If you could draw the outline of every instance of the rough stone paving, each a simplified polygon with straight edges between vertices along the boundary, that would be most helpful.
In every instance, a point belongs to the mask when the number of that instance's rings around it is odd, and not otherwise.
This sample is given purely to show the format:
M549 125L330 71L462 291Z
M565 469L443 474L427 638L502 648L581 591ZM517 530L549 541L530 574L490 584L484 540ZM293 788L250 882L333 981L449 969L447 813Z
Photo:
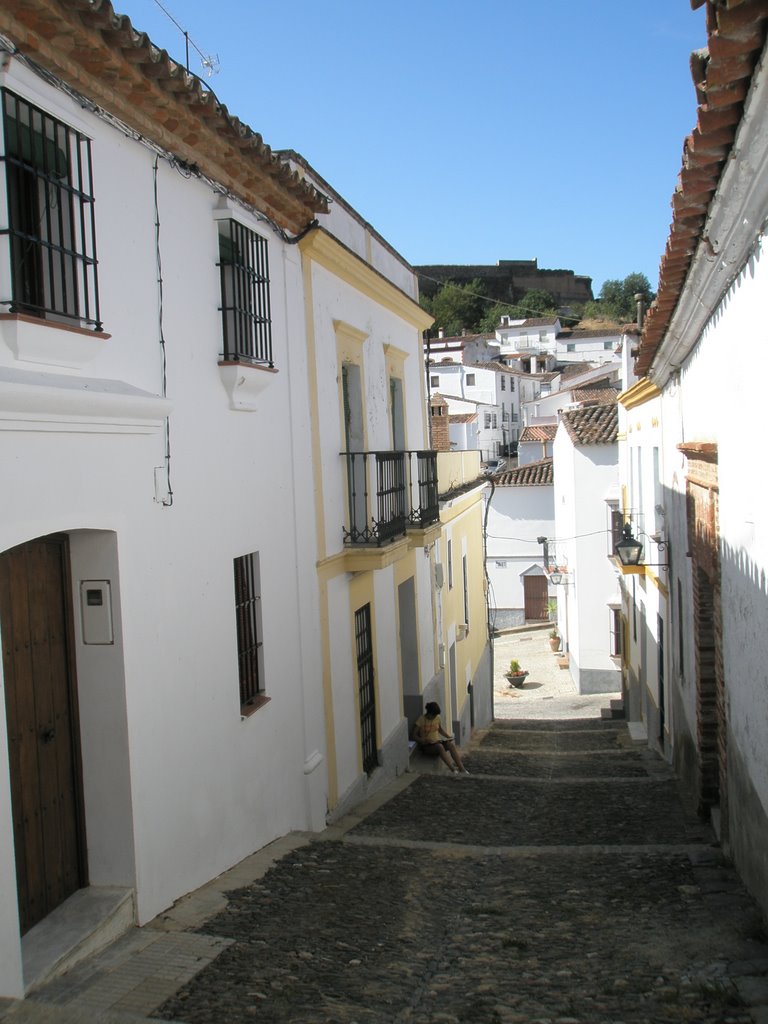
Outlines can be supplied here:
M257 883L231 893L227 909L206 922L200 932L235 941L154 1014L164 1019L200 1024L250 1022L370 1024L417 1021L423 1024L736 1024L768 1020L768 955L760 912L720 853L710 829L683 810L673 778L660 760L632 749L615 723L529 723L495 726L466 756L471 776L422 775L338 841L314 841L285 856ZM615 774L606 776L606 757L616 762ZM542 776L530 779L534 762Z

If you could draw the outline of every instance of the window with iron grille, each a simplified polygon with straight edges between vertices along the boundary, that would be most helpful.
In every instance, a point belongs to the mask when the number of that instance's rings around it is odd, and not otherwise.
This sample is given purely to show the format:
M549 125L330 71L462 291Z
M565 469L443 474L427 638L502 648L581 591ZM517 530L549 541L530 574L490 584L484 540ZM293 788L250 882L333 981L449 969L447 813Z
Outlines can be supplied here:
M241 710L253 710L264 693L263 652L259 552L253 552L234 559L235 608L236 613L238 664Z
M269 269L267 240L234 220L223 220L218 222L221 290L221 306L223 330L224 361L242 361L257 365L273 366Z
M10 91L2 89L2 107L4 151L0 158L5 167L7 198L7 224L0 227L0 234L7 238L10 268L10 295L0 299L12 311L100 331L102 327L99 309L90 139Z
M376 714L374 678L373 651L370 604L366 604L355 612L355 628L359 697L363 769L369 776L378 765L376 746Z

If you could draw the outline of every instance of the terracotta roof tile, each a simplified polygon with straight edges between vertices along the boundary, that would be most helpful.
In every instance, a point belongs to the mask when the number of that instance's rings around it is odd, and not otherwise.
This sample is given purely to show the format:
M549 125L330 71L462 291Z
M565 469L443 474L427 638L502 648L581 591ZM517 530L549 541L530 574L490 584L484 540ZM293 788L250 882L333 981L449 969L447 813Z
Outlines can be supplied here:
M768 28L768 5L765 0L749 0L723 5L707 0L708 51L695 51L691 58L691 72L696 88L698 107L697 124L685 141L682 164L677 187L672 199L673 217L665 252L661 259L657 295L646 317L635 368L640 377L646 373L664 337L679 299L695 252L702 241L706 215L732 147L755 66L765 45Z
M524 428L519 439L519 443L553 441L557 431L557 424L537 425L531 425Z
M153 44L146 34L135 30L127 16L117 14L108 0L13 0L0 5L0 31L26 55L134 130L224 186L240 198L264 212L289 231L301 231L317 213L329 211L326 198L265 144L261 136L229 113L202 81Z
M583 403L587 402L599 404L612 404L617 402L619 393L619 389L604 387L597 387L595 388L577 388L573 389L572 396L574 401Z
M550 457L530 463L509 470L505 470L493 477L494 483L500 486L533 486L552 485L554 480L553 467L553 459Z
M574 445L600 445L616 443L618 431L618 408L616 404L582 408L562 413L561 422L565 427Z
M477 421L478 416L477 412L473 413L450 414L448 418L450 423L461 424L468 424Z

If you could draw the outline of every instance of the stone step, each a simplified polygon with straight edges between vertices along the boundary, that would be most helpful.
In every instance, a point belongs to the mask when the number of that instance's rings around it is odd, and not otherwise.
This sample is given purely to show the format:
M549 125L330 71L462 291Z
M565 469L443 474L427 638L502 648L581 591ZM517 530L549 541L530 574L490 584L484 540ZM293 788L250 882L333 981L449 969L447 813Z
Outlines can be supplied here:
M90 886L79 890L25 934L22 939L22 948L24 983L27 994L41 985L63 974L80 961L104 949L135 924L134 894L132 889Z

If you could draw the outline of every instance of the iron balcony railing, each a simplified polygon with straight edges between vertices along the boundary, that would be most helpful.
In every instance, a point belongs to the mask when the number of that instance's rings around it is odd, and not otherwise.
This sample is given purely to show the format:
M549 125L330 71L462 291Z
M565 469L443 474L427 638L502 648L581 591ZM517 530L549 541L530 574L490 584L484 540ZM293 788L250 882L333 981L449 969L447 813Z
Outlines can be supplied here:
M408 528L423 528L439 519L437 479L437 453L433 451L385 451L381 452L341 452L346 464L347 490L347 523L342 527L345 544L381 546L403 536Z

